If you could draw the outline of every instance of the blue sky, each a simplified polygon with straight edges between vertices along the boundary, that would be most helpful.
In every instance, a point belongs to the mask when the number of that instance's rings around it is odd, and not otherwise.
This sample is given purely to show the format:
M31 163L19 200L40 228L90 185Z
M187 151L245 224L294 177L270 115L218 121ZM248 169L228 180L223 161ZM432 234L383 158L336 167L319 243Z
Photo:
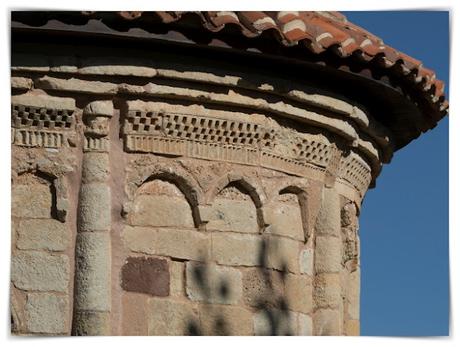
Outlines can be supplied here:
M361 256L361 335L396 336L433 336L449 334L449 280L448 235L448 119L444 118L436 127L396 153L391 163L385 166L377 181L376 188L369 190L364 200L360 220ZM426 67L435 70L438 78L448 83L449 71L449 12L382 11L378 12L344 12L349 20L382 38L385 43L422 61Z

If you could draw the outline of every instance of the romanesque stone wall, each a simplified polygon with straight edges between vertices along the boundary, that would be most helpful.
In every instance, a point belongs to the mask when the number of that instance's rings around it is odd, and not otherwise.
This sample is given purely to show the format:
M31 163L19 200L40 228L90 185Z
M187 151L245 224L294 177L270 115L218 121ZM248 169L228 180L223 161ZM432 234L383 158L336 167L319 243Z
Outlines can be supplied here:
M19 52L13 55L12 82L12 235L11 302L14 332L18 334L137 335L232 334L359 335L359 257L358 218L361 199L379 171L382 158L389 155L381 146L389 141L384 130L359 108L329 96L307 93L299 86L280 88L288 81L241 75L234 71L213 73L196 66L181 67L170 59L124 61L82 55L26 57Z

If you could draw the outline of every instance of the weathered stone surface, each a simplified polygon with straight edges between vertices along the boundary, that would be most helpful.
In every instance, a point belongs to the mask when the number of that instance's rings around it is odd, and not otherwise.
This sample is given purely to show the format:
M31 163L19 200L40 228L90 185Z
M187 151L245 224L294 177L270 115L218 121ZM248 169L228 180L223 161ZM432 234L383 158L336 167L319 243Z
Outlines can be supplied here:
M328 235L335 236L339 236L340 234L341 218L340 197L334 189L326 188L323 191L321 206L318 214L315 226L316 235L321 236Z
M191 300L198 301L203 301L211 303L230 304L237 304L241 297L242 293L242 276L240 271L236 269L208 264L200 264L188 262L186 266L186 291L187 295Z
M79 213L79 223L80 231L106 231L110 230L111 220L111 194L110 189L106 184L100 183L91 183L89 184L82 184L80 188Z
M247 233L258 233L259 229L257 218L257 212L253 202L250 200L240 200L216 199L213 204L214 216L208 223L206 226L207 230L231 231Z
M314 326L314 335L337 336L341 334L341 319L340 314L338 310L326 309L320 309L316 310L313 316Z
M312 290L311 281L309 277L302 275L297 275L287 274L285 280L285 294L289 309L293 311L305 313L310 313L312 309Z
M30 78L20 77L11 77L11 87L14 89L31 89L33 84L32 80Z
M58 251L62 251L66 249L70 238L70 230L66 224L53 219L31 219L29 220L22 220L19 222L18 233L18 237L16 245L19 249L28 250L26 249L39 250Z
M69 278L69 258L65 255L53 255L38 251L18 251L12 256L11 275L11 279L16 287L24 290L53 291L66 292L68 288Z
M191 260L200 260L207 259L210 248L208 235L194 230L185 230L161 229L141 227L135 227L125 226L122 236L126 246L132 251L155 255L171 256L175 258Z
M122 293L122 307L123 311L122 316L122 331L124 336L144 336L148 335L147 312L148 314L147 306L148 298L145 294L129 293Z
M117 85L113 83L96 81L90 81L82 80L74 78L67 79L63 79L45 76L35 80L35 86L42 89L61 90L75 92L79 93L98 94L113 95L117 93Z
M342 251L342 243L340 237L324 236L316 236L316 246L315 250L316 254L315 259L315 269L316 273L322 273L326 272L330 273L339 272L341 268Z
M254 327L254 331L255 335L294 335L296 331L297 325L297 314L287 310L271 309L263 309L254 314L253 319Z
M268 223L270 224L269 232L274 234L291 237L295 239L303 241L304 239L304 233L301 214L300 208L300 204L284 203L275 203L277 204L272 204L267 213L269 217Z
M309 249L302 250L300 256L300 272L307 275L312 276L314 272L313 265L314 267L313 259L314 253L313 249L309 248Z
M359 316L360 292L360 271L359 269L353 272L349 275L348 290L348 314L350 318L355 320L359 320Z
M284 283L282 274L270 270L259 268L253 268L251 269L243 270L243 298L246 305L256 307L260 305L275 307L279 306L281 298L284 298Z
M52 197L50 187L44 184L38 184L26 185L18 184L12 186L12 215L17 217L34 218L51 218Z
M148 335L158 335L162 336L167 335L190 335L194 329L199 329L199 318L198 311L192 303L183 302L160 298L151 298L149 303L148 324Z
M86 127L84 131L89 143L92 140L102 140L101 138L106 136L109 134L110 118L103 116L98 116L86 115L84 120ZM107 148L110 146L108 144Z
M286 270L290 272L299 273L299 259L300 249L303 244L303 242L298 241L283 237L272 236L268 239L267 248L267 266L279 270Z
M314 279L314 300L316 308L331 308L335 309L338 308L341 302L341 290L340 279L339 274L320 273L316 275Z
M83 110L84 116L101 116L112 117L114 110L112 101L103 101L97 100L99 101L94 101L87 104Z
M147 63L134 60L121 59L119 58L116 59L108 57L98 57L96 58L87 58L82 61L82 67L77 71L81 74L102 75L136 76L137 77L153 77L157 75L156 69L149 67Z
M110 167L108 154L106 153L88 152L90 153L85 153L84 159L82 165L82 183L87 183L104 182L108 179L109 173L109 167Z
M263 241L259 236L253 235L248 235L233 233L213 232L211 237L212 239L212 259L223 265L231 265L256 266L261 264L261 255L263 247Z
M348 336L359 336L360 334L360 324L359 320L347 320L345 323L345 328L344 326L345 334Z
M170 282L170 290L171 296L181 297L185 295L185 267L184 262L170 261L170 271L171 275Z
M313 324L311 316L305 314L299 313L298 316L298 335L303 336L311 336L313 333Z
M140 195L135 199L131 221L133 225L167 227L171 226L180 227L194 227L194 223L190 206L186 200L182 198L172 197L161 195Z
M75 302L76 306L80 310L110 311L111 303L111 291L110 287L111 269L111 249L110 236L108 233L94 232L86 232L82 233L78 233L76 243L76 262L75 277L76 275Z
M168 296L170 292L170 279L169 264L165 259L140 257L128 257L121 270L121 285L124 290L133 292L144 293L156 296Z
M86 311L76 311L73 322L73 327L72 335L81 336L93 336L110 335L110 312Z
M25 308L27 319L27 328L29 332L37 333L58 334L68 333L69 304L67 297L53 294L31 293L27 295L27 302Z
M11 96L11 104L19 104L28 106L32 106L44 108L54 109L58 109L75 110L75 100L72 98L68 98L49 96L44 94L25 93L27 94L15 95Z
M200 315L200 320L202 332L203 335L242 336L246 336L253 335L253 330L252 313L248 310L242 307L223 305L199 305Z

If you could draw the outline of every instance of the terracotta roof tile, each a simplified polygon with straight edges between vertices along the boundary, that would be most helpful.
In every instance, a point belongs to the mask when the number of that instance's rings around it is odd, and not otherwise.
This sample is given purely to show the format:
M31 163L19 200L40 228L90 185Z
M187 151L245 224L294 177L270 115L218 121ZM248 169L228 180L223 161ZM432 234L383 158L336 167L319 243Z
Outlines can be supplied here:
M197 15L204 29L217 33L228 25L237 26L242 34L248 38L256 37L269 30L279 34L272 37L282 45L287 46L298 45L307 49L314 54L321 54L327 51L345 59L351 56L356 60L362 61L363 65L359 74L365 75L364 69L371 69L369 78L373 78L372 66L387 69L388 74L392 73L404 77L412 82L414 90L419 90L419 96L431 103L433 109L445 116L446 110L446 102L439 103L439 109L436 102L443 94L443 83L436 79L434 72L424 67L420 61L405 54L383 43L381 39L362 28L348 21L344 15L339 12L285 11L208 11L182 12L178 11L158 12L123 11L117 13L118 19L129 21L134 26L137 20L154 17L166 24L175 22L180 27L181 19L187 13ZM99 12L80 12L80 16L98 18ZM381 77L385 74L377 73Z

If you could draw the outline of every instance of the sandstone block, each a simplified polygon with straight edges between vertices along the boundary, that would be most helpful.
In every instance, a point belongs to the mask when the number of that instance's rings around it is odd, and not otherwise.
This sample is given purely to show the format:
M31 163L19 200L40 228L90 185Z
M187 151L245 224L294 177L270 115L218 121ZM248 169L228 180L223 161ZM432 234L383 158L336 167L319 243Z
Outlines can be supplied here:
M106 231L110 230L111 224L111 194L110 189L106 184L100 183L91 183L89 184L82 184L80 190L79 213L79 221L80 231Z
M337 309L341 303L341 290L340 279L339 274L320 273L316 275L314 281L314 300L316 308L332 308Z
M199 330L199 318L197 310L192 303L183 302L160 298L151 298L148 308L148 335L158 335L162 336L169 335L189 335L195 333L198 328Z
M171 296L179 296L181 297L185 295L185 266L183 262L170 261L171 276L170 289Z
M279 270L286 271L286 270L290 272L299 273L299 259L300 249L304 243L302 242L286 238L284 237L272 236L268 239L267 248L267 266Z
M85 153L84 159L82 165L82 182L86 184L87 183L104 182L108 179L110 166L109 161L109 157L107 153L87 152L89 153Z
M70 231L66 224L53 219L32 219L30 220L22 220L19 222L18 233L18 237L16 245L19 249L28 250L26 249L39 250L58 251L62 251L66 249L70 238Z
M198 301L203 301L211 303L230 304L236 304L240 300L242 293L242 276L240 271L236 269L208 264L199 264L188 262L186 266L186 291L187 295L191 300Z
M316 273L330 273L339 272L341 268L342 251L342 243L340 237L324 236L316 236L316 246L315 250L316 254L315 259L315 269Z
M270 335L294 335L296 331L297 325L297 314L293 312L287 310L271 309L263 309L254 314L253 318L254 330L255 335L261 335L265 336Z
M27 319L27 331L34 333L59 334L67 333L68 320L69 316L69 305L67 297L52 294L32 293L27 295L27 302L25 308Z
M134 61L122 59L123 60L106 57L104 58L87 58L82 61L82 67L77 71L81 74L102 75L134 76L139 77L153 77L157 75L156 69L149 67L148 63L144 62Z
M50 187L44 184L23 185L20 184L12 186L12 215L17 217L32 218L51 218L52 197Z
M304 233L301 214L300 207L298 203L296 205L292 204L284 203L277 203L272 205L267 211L268 223L271 227L269 229L270 233L283 236L286 236L302 241L304 240Z
M246 305L256 307L263 305L269 307L278 307L280 303L280 299L284 297L284 282L281 274L270 270L259 268L253 268L251 269L243 270L243 298Z
M259 229L257 217L257 212L254 203L250 200L239 200L219 199L215 199L213 206L214 215L213 216L206 226L207 230L231 231L247 233L258 233Z
M302 275L297 275L287 274L285 280L285 293L289 309L293 311L305 313L310 313L312 309L312 291L311 280L309 277Z
M84 311L76 311L74 318L72 335L81 336L93 336L110 335L110 312Z
M122 317L122 332L123 336L144 336L148 335L147 322L147 307L148 297L142 294L132 293L122 293L122 306L123 310Z
M211 237L212 239L212 259L223 265L231 265L254 266L262 264L261 256L263 249L263 242L260 236L240 234L234 233L214 232Z
M313 250L309 248L309 249L302 250L300 256L300 272L309 276L312 276L314 272L313 266L314 266L313 260L314 258L314 252Z
M360 312L359 313L360 295L360 271L359 269L353 272L349 275L348 290L348 314L350 318L355 320L359 320L359 316Z
M46 76L36 79L35 82L35 87L46 90L59 90L75 92L79 93L98 94L113 95L117 93L117 85L113 83L96 81L92 81L82 80L74 78L67 79L63 79Z
M244 308L236 306L220 305L200 305L200 319L202 334L207 336L211 335L234 336L248 336L253 335L252 313L248 310Z
M311 316L305 314L299 313L298 316L298 335L303 336L311 336L313 333L313 324Z
M76 247L76 265L75 274L76 278L75 299L75 304L79 310L110 311L111 301L110 279L111 269L111 246L109 233L91 232L85 232L77 234Z
M12 256L11 274L11 278L15 286L20 289L27 290L67 292L69 279L69 258L65 255L52 255L47 253L36 251L18 251Z
M165 229L126 226L122 234L125 244L132 252L140 252L148 254L168 256L181 259L194 260L198 260L208 259L208 253L210 249L208 235L195 230Z
M32 88L33 83L31 79L30 78L20 77L11 77L11 87L14 89L26 89L28 90Z
M134 204L131 219L132 225L145 226L167 227L171 226L180 227L194 227L194 223L190 206L187 201L183 198L160 195L141 195L136 198Z
M121 270L121 285L124 290L133 292L144 293L156 296L168 296L170 291L169 292L170 281L169 264L165 259L140 257L128 257Z
M315 226L316 235L321 236L327 235L336 236L340 235L341 220L340 203L340 196L336 193L334 189L325 188L323 191L321 206L318 214Z
M316 310L313 316L314 324L314 336L336 336L341 335L341 316L339 310L325 309Z
M11 104L18 104L43 108L56 109L75 110L75 100L71 98L55 97L42 94L25 93L27 94L15 95L11 97Z

